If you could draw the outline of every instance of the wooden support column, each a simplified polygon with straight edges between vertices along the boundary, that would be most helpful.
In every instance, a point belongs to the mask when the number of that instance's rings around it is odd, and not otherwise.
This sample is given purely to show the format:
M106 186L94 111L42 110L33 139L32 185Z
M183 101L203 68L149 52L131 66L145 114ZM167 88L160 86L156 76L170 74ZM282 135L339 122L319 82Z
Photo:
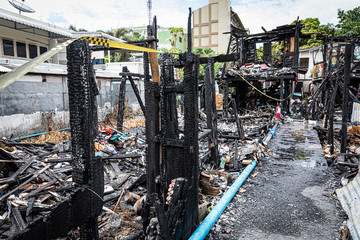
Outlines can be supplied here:
M95 96L98 91L91 78L90 57L90 51L87 41L83 40L77 40L67 47L68 69L69 108L70 116L71 134L72 164L72 178L76 187L81 187L90 189L94 194L82 203L82 207L73 210L72 216L82 216L85 212L92 216L87 219L77 219L74 217L73 221L80 223L85 221L80 227L80 239L99 239L98 230L97 217L100 213L103 205L102 198L104 190L104 184L103 167L102 162L97 160L94 153L94 140L98 130L93 127L97 124L97 115L96 108L94 109L96 98Z
M119 131L123 131L123 123L124 119L125 103L126 85L126 77L124 77L121 82L118 96L118 105L117 124L117 130ZM125 69L125 67L123 67L123 72Z
M280 99L284 99L284 81L282 76L280 76ZM280 101L281 109L281 113L282 115L285 107L285 104L283 100L281 103Z
M226 70L226 61L223 66L222 74L221 79L223 81L224 87L224 91L223 108L223 115L226 119L228 116L228 90L229 92L228 84L229 84L227 80L224 80L224 78ZM228 47L227 50L226 54L229 54L231 46L232 34L231 32L229 39Z
M345 55L344 59L345 63L344 68L344 90L342 106L342 118L341 139L341 153L346 153L347 139L347 124L349 112L348 102L349 100L349 93L350 73L351 64L352 48L353 50L352 45L348 44L347 43L345 50Z
M329 127L328 138L328 142L330 145L330 153L333 154L334 154L334 127L333 129L334 121L334 108L337 91L339 84L339 78L338 74L336 80L335 84L330 101L328 114L329 116Z
M145 107L141 98L138 88L137 88L135 83L131 75L129 75L128 78L130 82L135 95L141 108L144 115L145 115ZM126 67L128 66L124 66L123 68L123 72L129 72L128 68Z
M241 121L238 117L237 112L237 108L236 103L234 99L231 99L232 106L233 110L233 115L234 113L235 120L237 127L238 136L239 136L241 140L245 140L244 135L244 131L241 124Z
M207 128L211 130L211 135L209 139L209 148L211 152L210 157L213 164L217 166L218 162L218 158L217 123L217 118L215 88L214 65L214 58L208 58L208 65L206 69L205 80L205 103L207 119Z

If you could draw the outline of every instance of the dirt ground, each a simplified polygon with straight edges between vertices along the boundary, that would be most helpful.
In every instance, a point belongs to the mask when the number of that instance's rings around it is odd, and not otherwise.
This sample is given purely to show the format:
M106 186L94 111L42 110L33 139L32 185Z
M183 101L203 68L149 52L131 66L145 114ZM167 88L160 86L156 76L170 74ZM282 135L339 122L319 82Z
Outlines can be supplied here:
M269 144L269 149L273 155L262 160L252 173L253 177L249 178L242 187L246 192L237 194L213 227L206 239L267 239L271 240L308 239L321 240L340 239L342 226L346 217L335 194L335 189L340 187L340 182L334 170L327 165L316 131L302 122L294 122L279 125L276 135Z

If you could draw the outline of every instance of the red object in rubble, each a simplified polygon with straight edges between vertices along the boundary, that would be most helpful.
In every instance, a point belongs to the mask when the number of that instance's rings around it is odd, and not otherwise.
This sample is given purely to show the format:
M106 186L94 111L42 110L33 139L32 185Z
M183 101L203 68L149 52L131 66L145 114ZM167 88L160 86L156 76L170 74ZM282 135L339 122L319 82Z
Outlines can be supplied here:
M277 106L276 111L276 118L280 118L281 116L281 110L280 106Z
M101 132L102 134L106 134L109 135L113 133L113 130L111 129L102 129Z

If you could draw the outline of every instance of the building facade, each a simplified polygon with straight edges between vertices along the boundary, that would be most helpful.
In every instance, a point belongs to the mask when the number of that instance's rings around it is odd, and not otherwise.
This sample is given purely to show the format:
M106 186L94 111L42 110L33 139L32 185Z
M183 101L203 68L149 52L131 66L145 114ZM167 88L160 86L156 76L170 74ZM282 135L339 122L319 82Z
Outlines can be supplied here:
M46 62L41 64L24 76L0 91L0 137L13 137L47 131L50 124L53 130L69 126L69 118L66 57L66 48ZM68 30L15 13L0 9L0 76L9 72L47 51L66 39L84 36L90 36L118 40L102 33L74 33ZM107 114L112 112L117 101L120 85L120 78L119 73L122 69L114 63L111 67L107 66L103 70L98 64L95 73L98 88L100 93L97 97L98 111L98 116L101 121ZM126 87L126 96L129 100L129 104L136 110L138 106L136 97L129 82ZM134 80L143 98L143 80ZM140 68L136 65L129 67L132 72Z
M13 59L30 60L40 55L58 44L59 39L66 38L72 38L72 34L67 30L57 26L40 21L15 13L0 8L0 59ZM61 63L66 63L66 55L64 50L51 58L49 62L58 64Z
M209 0L209 4L198 9L193 12L193 51L197 48L202 48L204 49L209 48L220 54L221 53L226 53L230 35L225 33L230 31L232 25L240 29L245 30L245 29L240 19L237 14L233 11L231 7L230 0Z

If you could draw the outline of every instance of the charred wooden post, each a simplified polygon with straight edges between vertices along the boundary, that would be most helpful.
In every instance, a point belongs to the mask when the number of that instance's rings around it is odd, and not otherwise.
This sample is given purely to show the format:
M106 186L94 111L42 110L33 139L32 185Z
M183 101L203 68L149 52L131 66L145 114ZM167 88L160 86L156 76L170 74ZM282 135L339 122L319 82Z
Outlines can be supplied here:
M160 230L159 236L164 239L188 239L198 224L198 167L199 163L198 156L198 83L199 57L189 52L184 54L180 54L179 59L173 59L170 54L164 54L161 59L161 77L160 86L155 82L149 80L145 81L146 93L146 112L146 133L148 146L147 151L147 185L148 191L143 216L145 235L150 231L152 224L158 222ZM184 137L179 139L175 95L181 92L184 96ZM173 67L184 67L184 79L182 83L175 84ZM169 187L173 189L173 195L168 195ZM150 211L151 206L155 206L155 214ZM169 207L164 206L170 198L170 203ZM149 71L145 69L145 76Z
M161 130L160 136L161 148L161 186L161 196L163 200L166 199L167 189L174 176L180 177L183 173L182 162L182 143L176 144L178 137L177 108L176 110L176 93L173 91L166 91L167 86L174 86L173 69L173 65L171 64L172 56L171 54L163 54L160 59L161 67L160 97Z
M52 239L66 236L70 230L80 226L80 239L99 239L97 217L101 212L103 204L104 179L103 172L103 163L94 157L94 139L97 134L97 122L96 99L95 97L98 92L91 66L89 46L85 40L77 40L67 47L68 73L69 104L71 132L72 162L72 177L74 186L70 195L66 200L61 201L52 208L50 213L45 217L39 217L29 224L26 229L17 232L11 239ZM30 213L33 206L34 200L30 200L29 208L26 213ZM47 167L34 173L33 178L45 171Z
M244 133L244 131L241 124L241 120L239 118L237 114L237 108L236 104L235 99L233 99L231 100L233 111L233 115L234 113L235 120L237 127L238 136L239 136L241 140L245 140Z
M187 50L188 52L192 52L192 37L191 33L193 32L189 31L188 30L188 34L187 45L188 43ZM191 8L189 8L188 23L188 29L192 29L191 20L192 16L192 12Z
M205 85L201 85L200 88L200 94L199 98L200 100L200 104L199 109L205 109L206 112L206 106L205 101L206 103L205 97L206 99L205 93L206 95Z
M329 119L329 125L328 142L331 146L330 149L330 153L333 154L334 154L334 109L336 96L339 84L339 76L337 76L335 84L331 98L329 106L329 113L328 111Z
M148 178L148 192L146 216L144 223L150 224L150 205L155 203L157 218L160 224L161 236L166 239L187 239L195 228L198 222L198 195L198 135L197 126L198 122L197 85L199 58L195 55L191 53L187 53L179 55L184 61L184 80L180 87L176 87L173 77L173 73L172 69L175 62L170 54L164 54L161 59L161 83L159 87L156 83L148 82L146 85L147 89L146 106L146 123L148 147L147 152L148 164L147 180ZM184 195L176 213L166 210L164 206L167 196L170 183L177 178L184 178L187 183L184 187ZM176 106L173 100L175 97L175 93L184 93L184 138L179 140L178 130ZM173 214L179 214L177 220L171 224L165 219L172 218ZM161 130L159 124L159 111L161 122ZM148 96L148 93L154 93L153 97ZM144 226L145 229L149 226Z
M125 102L126 84L126 78L124 77L120 84L120 87L118 97L118 104L117 123L117 130L119 131L123 131L124 114L125 108ZM123 71L125 71L125 68L127 67L123 67Z
M282 76L280 78L280 99L284 99L284 80ZM285 107L285 104L283 100L281 103L280 101L281 107L281 113L282 115Z
M226 71L226 61L223 66L221 78L223 82L224 86L224 92L223 97L224 95L223 102L223 115L226 119L228 116L228 100L229 84L227 80L224 80L224 78ZM231 33L229 39L229 41L226 54L228 55L230 51L231 47L232 37L233 37L233 33Z
M159 184L156 180L156 176L160 176L160 144L157 138L160 131L159 118L159 113L160 109L159 104L159 86L157 82L150 81L149 66L149 61L148 54L144 53L145 92L145 105L146 109L145 112L146 134L147 145L146 158L147 162L146 166L147 178L147 192L148 196L154 193L160 193Z
M345 55L344 62L345 60L344 71L344 90L342 106L342 118L341 139L341 153L346 153L347 139L347 124L349 113L348 114L349 109L348 105L349 97L349 93L350 73L351 64L352 52L352 45L348 44L347 44L345 48Z
M330 153L333 154L334 154L334 114L335 102L339 85L340 77L338 70L336 73L335 79L336 78L335 82L335 86L334 86L329 105L328 114L329 127L328 138L328 142L330 145ZM341 48L340 44L338 44L337 49L337 65L341 64L340 63L340 48Z
M143 114L145 114L145 107L141 98L138 88L137 88L135 83L132 77L132 74L129 74L127 77L129 80L131 84L133 91L134 92L140 106L142 110ZM124 66L123 68L123 72L128 73L129 73L129 71L127 67L128 66Z
M199 166L198 159L199 155L198 136L198 122L197 85L199 70L199 58L193 54L189 52L185 54L186 59L184 69L184 116L185 120L184 129L184 169L186 169L184 176L188 181L187 198L184 205L185 209L183 231L181 238L176 239L188 239L193 231L195 230L199 220L198 215L198 182Z
M212 151L210 156L212 163L216 166L218 163L218 151L217 128L217 116L216 103L215 88L214 65L214 58L208 58L208 65L206 69L205 80L205 103L207 119L207 128L211 130L211 134L209 140L209 149Z
M271 64L272 64L272 46L271 42L267 42L265 43L264 44L264 52L263 59L266 63Z
M89 204L84 204L84 207L75 211L90 211L91 217L80 227L80 239L98 239L98 228L97 217L100 213L102 208L102 199L104 187L103 167L101 161L97 161L94 155L94 140L97 134L92 126L94 125L94 116L96 108L94 110L95 92L96 86L90 84L89 73L88 67L90 63L90 52L87 42L78 40L68 47L68 77L69 103L71 134L72 156L72 165L73 169L72 178L76 186L88 188L92 192L97 193L92 195L88 201Z

